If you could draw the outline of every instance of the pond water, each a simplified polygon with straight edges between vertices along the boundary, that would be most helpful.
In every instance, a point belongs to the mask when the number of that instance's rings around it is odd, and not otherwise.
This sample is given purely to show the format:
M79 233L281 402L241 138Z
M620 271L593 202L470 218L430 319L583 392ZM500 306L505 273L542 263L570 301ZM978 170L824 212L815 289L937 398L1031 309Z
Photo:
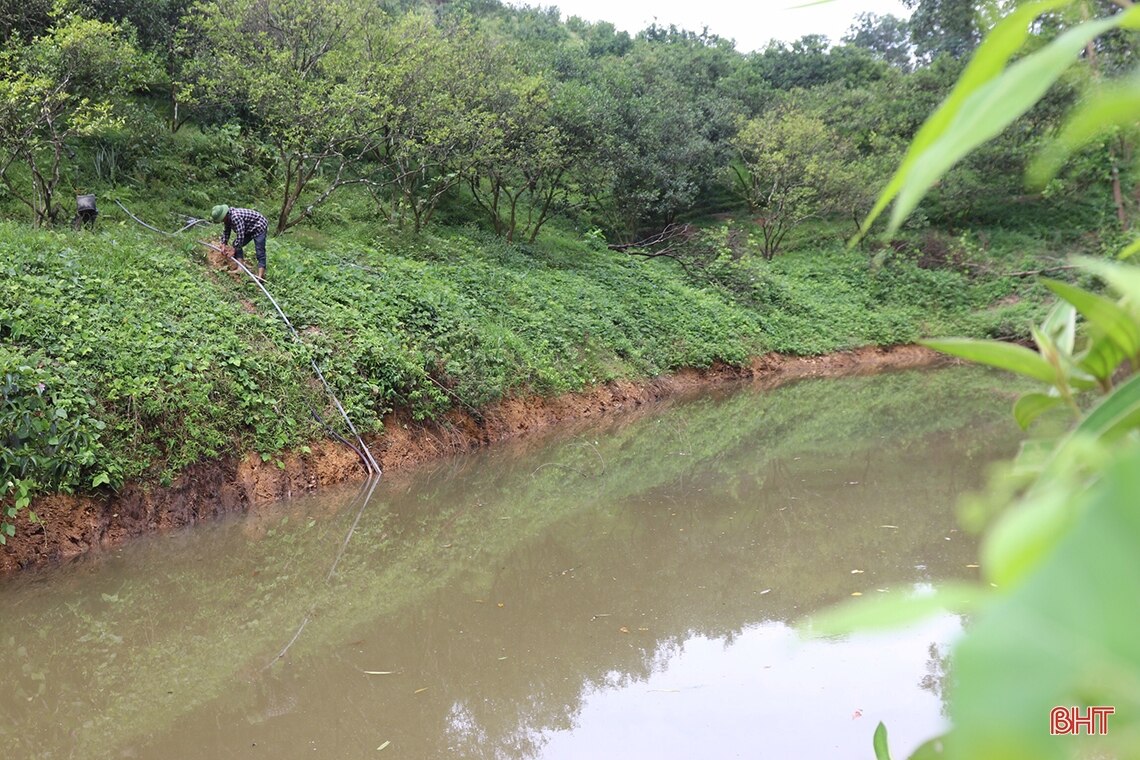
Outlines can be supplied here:
M146 540L54 569L0 583L3 688L0 692L0 744L5 758L515 758L870 757L874 725L887 722L894 754L901 757L944 726L942 691L948 648L962 628L962 619L948 613L904 630L826 638L803 637L812 613L841 601L977 577L975 540L957 529L954 505L961 494L981 484L988 464L1013 453L1020 436L1008 413L1012 391L1006 379L962 367L795 384L768 390L748 386L454 460L415 473L266 506L227 521Z

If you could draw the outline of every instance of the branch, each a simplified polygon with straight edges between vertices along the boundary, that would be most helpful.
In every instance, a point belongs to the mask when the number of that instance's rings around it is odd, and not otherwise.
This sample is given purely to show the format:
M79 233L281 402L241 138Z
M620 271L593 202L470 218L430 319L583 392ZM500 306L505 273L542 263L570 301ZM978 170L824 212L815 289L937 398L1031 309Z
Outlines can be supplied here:
M637 241L623 244L609 244L607 248L617 251L625 251L638 248L648 248L655 245L665 244L670 247L680 240L689 240L693 235L693 229L688 225L680 225L671 222L659 232Z

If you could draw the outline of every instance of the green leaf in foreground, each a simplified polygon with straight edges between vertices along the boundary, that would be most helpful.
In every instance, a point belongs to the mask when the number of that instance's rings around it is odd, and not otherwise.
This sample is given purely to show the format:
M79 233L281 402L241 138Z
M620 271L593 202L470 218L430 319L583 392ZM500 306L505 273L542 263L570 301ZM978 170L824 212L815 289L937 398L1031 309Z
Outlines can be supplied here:
M978 585L963 583L944 583L931 592L919 594L901 591L889 592L877 596L855 598L824 611L810 620L807 630L810 634L824 636L879 629L892 629L921 620L943 610L966 614L986 598L987 591Z
M1112 300L1064 282L1047 279L1042 279L1043 284L1060 297L1074 306L1090 323L1098 328L1128 355L1135 355L1140 348L1140 328L1127 311Z
M916 206L927 191L946 171L974 149L995 136L1039 101L1065 70L1074 63L1087 44L1102 33L1121 26L1129 27L1136 22L1140 9L1133 8L1114 16L1085 23L1066 31L1042 49L1019 60L972 93L965 101L941 136L915 159L903 178L892 214L889 230L892 234Z
M1106 382L1110 380L1116 369L1127 356L1117 343L1101 333L1097 330L1090 330L1089 343L1079 363L1079 368L1083 371L1102 382Z
M1105 398L1087 415L1070 435L1070 440L1082 437L1097 439L1110 439L1140 424L1140 375L1135 375ZM1058 453L1064 453L1062 448Z
M890 760L890 756L888 743L886 726L880 721L877 726L873 738L873 744L876 760Z
M1116 127L1128 127L1136 122L1136 114L1140 109L1140 77L1134 76L1122 83L1115 83L1096 93L1083 104L1076 107L1058 136L1045 147L1033 162L1027 172L1027 184L1033 187L1041 188L1054 177L1068 158L1097 137Z
M1140 566L1135 548L1140 544L1140 511L1135 508L1140 486L1140 446L1133 444L1118 455L1095 487L1078 495L1073 511L1076 524L1063 536L1049 556L1017 587L981 610L974 618L969 635L961 641L954 653L955 678L949 694L954 729L946 740L949 756L974 760L1046 760L1071 756L1133 758L1140 743L1140 637L1136 636L1136 600L1140 598ZM1051 736L1048 729L1049 714L1054 706L1102 705L1115 707L1107 736Z
M1013 410L1014 417L1022 430L1027 429L1034 419L1049 410L1064 404L1064 399L1058 396L1052 396L1042 393L1027 393L1020 397L1015 403Z
M997 341L960 338L947 338L949 339L927 340L920 342L935 350L975 362L1016 373L1052 385L1057 379L1055 368L1037 352L1019 345Z
M1124 264L1088 257L1075 257L1074 260L1084 268L1106 282L1109 286L1123 297L1125 303L1135 308L1140 307L1140 268L1130 264Z
M977 90L998 75L1015 53L1023 46L1029 35L1029 27L1037 16L1067 4L1068 0L1045 0L1041 2L1025 4L1003 19L988 33L976 51L951 93L921 127L912 142L905 157L865 220L854 242L865 235L870 226L902 189L915 162L946 130L959 113L965 101Z

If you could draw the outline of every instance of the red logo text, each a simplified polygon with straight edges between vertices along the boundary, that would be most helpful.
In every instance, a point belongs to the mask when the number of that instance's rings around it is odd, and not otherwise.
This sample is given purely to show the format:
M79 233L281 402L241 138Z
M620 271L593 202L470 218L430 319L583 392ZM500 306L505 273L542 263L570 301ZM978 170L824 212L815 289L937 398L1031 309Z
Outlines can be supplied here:
M1085 708L1084 712L1078 707L1063 707L1059 706L1052 709L1050 716L1050 734L1055 735L1076 735L1082 733L1082 728L1087 735L1106 735L1108 731L1108 716L1115 714L1115 708L1107 706L1092 706Z

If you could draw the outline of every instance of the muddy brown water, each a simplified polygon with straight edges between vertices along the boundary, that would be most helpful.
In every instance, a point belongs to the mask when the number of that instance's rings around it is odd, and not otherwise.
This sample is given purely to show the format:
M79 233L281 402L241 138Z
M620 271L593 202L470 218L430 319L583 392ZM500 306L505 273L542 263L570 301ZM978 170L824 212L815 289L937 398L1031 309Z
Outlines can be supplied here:
M746 387L664 406L653 416L570 429L541 441L458 458L407 476L273 504L215 525L148 539L62 567L17 577L0 586L4 687L0 692L0 744L5 758L516 758L869 757L875 724L886 722L896 757L944 727L942 695L948 652L964 621L949 612L903 630L823 638L801 636L813 613L839 602L894 591L922 591L945 579L976 579L976 541L958 529L954 509L960 494L979 486L989 463L1012 454L1021 435L1009 418L1009 381L969 367L835 380L810 380L763 393Z

